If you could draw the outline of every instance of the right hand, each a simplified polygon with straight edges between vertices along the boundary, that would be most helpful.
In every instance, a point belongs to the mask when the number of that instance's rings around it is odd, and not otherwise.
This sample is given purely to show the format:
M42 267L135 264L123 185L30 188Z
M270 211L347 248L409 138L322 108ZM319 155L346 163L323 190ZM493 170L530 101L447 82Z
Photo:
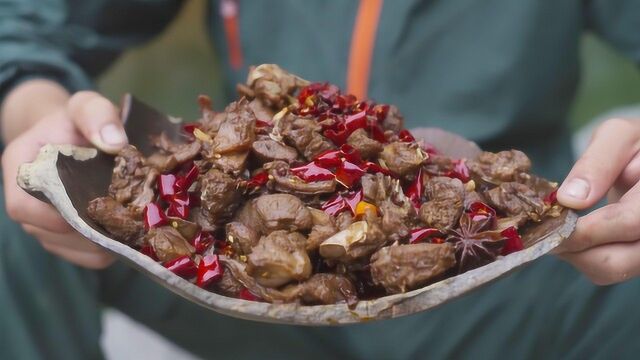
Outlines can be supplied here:
M116 107L107 99L97 93L85 91L74 94L66 102L57 107L8 143L2 156L2 167L6 206L9 217L20 224L26 232L35 237L46 250L75 264L86 268L99 269L109 266L114 260L113 256L72 229L52 206L35 199L17 186L16 177L20 165L34 160L42 146L46 144L58 144L93 145L106 152L115 153L128 142ZM19 120L19 116L3 116L3 121ZM32 101L31 106L38 106L37 101Z

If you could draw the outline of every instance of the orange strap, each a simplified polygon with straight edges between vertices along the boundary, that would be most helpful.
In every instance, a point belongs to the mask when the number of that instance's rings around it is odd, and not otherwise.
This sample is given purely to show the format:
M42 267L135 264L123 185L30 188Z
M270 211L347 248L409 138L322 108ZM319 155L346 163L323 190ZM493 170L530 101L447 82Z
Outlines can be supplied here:
M229 60L231 67L235 70L239 70L243 64L243 58L241 46L239 25L238 20L238 7L237 0L222 0L220 3L220 13L223 19L223 24L225 32L229 54Z
M346 86L348 93L352 94L361 99L367 99L368 86L373 52L375 44L378 23L383 3L383 0L360 0L360 2L354 26L350 49Z

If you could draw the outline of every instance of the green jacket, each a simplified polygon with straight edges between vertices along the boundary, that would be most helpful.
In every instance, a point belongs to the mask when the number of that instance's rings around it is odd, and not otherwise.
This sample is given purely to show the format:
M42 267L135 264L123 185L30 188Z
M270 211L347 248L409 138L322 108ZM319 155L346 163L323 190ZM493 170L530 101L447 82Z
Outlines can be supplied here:
M437 310L396 320L339 328L304 328L253 323L216 315L178 298L122 264L100 272L79 269L44 252L36 242L6 217L0 194L0 358L99 358L99 303L115 307L204 357L263 358L360 358L561 357L575 358L637 355L640 345L637 340L640 312L636 311L640 285L636 280L614 288L596 288L559 261L549 258ZM386 0L380 13L371 65L368 95L375 100L398 105L410 126L438 126L463 134L489 149L520 148L529 153L542 173L560 180L570 165L567 114L579 80L579 40L584 31L594 31L640 64L640 0ZM174 17L182 2L177 0L5 0L0 1L0 99L21 80L36 77L54 78L72 91L91 88L93 79L123 51L151 39ZM233 23L222 18L218 1L207 10L213 43L223 56L221 61L228 98L232 96L234 84L245 79L248 65L272 62L312 80L329 81L345 87L355 19L360 5L358 1L243 0L237 14L238 36L233 36ZM233 54L235 69L226 54Z

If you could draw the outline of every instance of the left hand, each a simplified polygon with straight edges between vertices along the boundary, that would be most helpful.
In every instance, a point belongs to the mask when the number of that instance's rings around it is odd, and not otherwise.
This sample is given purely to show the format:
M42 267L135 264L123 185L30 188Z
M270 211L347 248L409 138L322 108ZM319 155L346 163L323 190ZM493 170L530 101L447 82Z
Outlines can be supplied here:
M608 195L608 204L580 218L572 236L561 244L556 253L586 275L594 284L605 285L621 282L640 275L640 120L611 119L603 123L594 133L588 148L575 165L559 189L557 195L558 202L567 207L575 209L586 209L596 204L603 196Z

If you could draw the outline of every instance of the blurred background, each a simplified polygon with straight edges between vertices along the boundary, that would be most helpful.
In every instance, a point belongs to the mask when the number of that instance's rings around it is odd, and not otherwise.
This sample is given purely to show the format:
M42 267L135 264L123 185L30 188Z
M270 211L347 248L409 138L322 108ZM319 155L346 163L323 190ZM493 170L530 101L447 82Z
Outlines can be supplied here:
M215 99L221 93L219 75L216 71L216 54L210 43L205 31L205 0L193 0L188 2L177 19L157 39L141 48L128 51L99 81L99 89L116 102L125 92L129 92L169 114L191 120L198 118L198 108L195 101L198 94L205 93ZM571 112L571 123L575 133L574 141L577 153L584 146L595 123L617 109L624 108L626 112L633 111L640 119L640 71L633 63L616 53L609 46L592 36L586 34L581 48L582 58L582 80L577 97ZM109 311L106 316L103 344L108 358L181 359L191 357L142 327L133 323L121 314ZM130 344L137 344L134 350Z

